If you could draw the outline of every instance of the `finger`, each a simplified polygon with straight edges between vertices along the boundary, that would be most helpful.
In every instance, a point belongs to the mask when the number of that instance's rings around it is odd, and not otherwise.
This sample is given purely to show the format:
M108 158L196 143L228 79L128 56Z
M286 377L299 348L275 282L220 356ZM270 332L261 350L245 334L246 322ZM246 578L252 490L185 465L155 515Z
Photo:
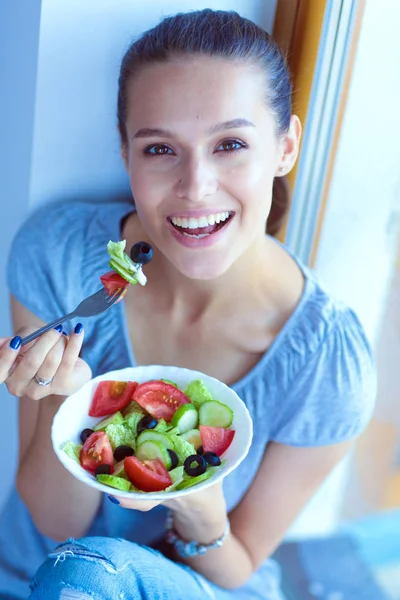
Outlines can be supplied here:
M0 343L0 383L3 383L9 376L14 364L16 364L16 360L19 354L21 346L21 338L18 336L11 338L1 338Z
M48 353L58 341L60 337L60 330L54 329L42 335L30 349L25 352L25 347L22 358L7 381L7 386L10 392L14 395L20 397L24 394L29 384L43 363Z
M57 342L48 353L36 374L40 379L53 381L55 377L62 360L67 341L65 336L60 336ZM40 386L34 377L30 382L26 391L26 393L31 399L38 400L53 393L52 383L46 386Z
M54 379L54 387L64 388L72 376L82 347L84 336L84 330L82 324L78 323L75 328L74 331L69 338L60 364Z
M137 510L142 512L146 512L151 510L160 504L160 502L151 500L152 499L146 500L129 500L129 499L113 495L108 495L109 500L113 503L117 504L123 508L133 510Z

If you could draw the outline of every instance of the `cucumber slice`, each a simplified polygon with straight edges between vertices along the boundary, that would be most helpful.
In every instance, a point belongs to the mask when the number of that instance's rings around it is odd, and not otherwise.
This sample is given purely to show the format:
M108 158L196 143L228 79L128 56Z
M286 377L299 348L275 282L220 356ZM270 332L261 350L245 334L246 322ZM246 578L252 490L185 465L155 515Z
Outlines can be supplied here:
M147 441L153 441L158 443L162 445L168 449L174 449L174 445L173 442L169 436L163 433L153 430L144 430L137 438L137 446Z
M196 451L202 444L201 436L200 435L200 431L197 429L192 429L181 435L183 436L180 436L185 440L191 444L192 444Z
M207 471L200 475L195 477L191 477L183 480L176 488L176 490L181 490L186 489L204 481L208 480L213 474L213 470L209 469Z
M180 433L184 433L192 429L196 428L198 421L198 414L196 409L193 404L188 403L180 406L176 411L173 416L171 420L171 424L178 429Z
M131 486L130 481L114 475L109 475L103 474L96 477L98 482L112 487L118 489L122 491L129 491Z
M199 420L200 424L206 426L229 428L233 419L233 411L227 406L217 401L207 401L199 408Z
M152 440L147 440L138 445L136 451L136 457L141 461L159 459L168 471L171 467L171 459L169 455L168 450L163 444Z
M122 424L124 421L124 419L120 411L117 411L104 419L94 426L93 429L95 431L105 430L106 427L111 424L116 425Z
M124 279L133 285L137 285L138 281L135 277L136 274L130 273L113 259L112 258L109 262L109 266L115 271Z

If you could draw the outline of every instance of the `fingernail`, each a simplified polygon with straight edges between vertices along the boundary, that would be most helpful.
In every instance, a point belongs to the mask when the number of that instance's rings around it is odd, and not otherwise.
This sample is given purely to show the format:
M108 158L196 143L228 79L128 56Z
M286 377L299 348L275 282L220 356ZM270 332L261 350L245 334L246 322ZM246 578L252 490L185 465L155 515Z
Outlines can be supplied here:
M20 336L15 336L10 342L10 346L13 350L17 350L21 345L21 342L22 340Z
M83 328L83 327L82 323L78 323L75 328L75 330L74 330L76 334L80 334L82 332Z
M57 332L61 333L63 329L62 325L59 325L54 328Z
M68 337L68 334L63 330L62 334Z
M108 495L108 499L113 503L117 505L121 504L120 503L118 499L110 495Z

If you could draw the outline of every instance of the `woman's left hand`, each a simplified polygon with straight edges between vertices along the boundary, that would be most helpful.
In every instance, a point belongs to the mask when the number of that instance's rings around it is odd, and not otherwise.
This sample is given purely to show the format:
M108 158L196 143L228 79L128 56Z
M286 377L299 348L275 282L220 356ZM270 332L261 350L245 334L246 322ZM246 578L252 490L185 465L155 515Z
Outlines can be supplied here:
M222 481L218 481L215 485L191 494L176 498L172 498L165 501L152 501L150 498L145 500L131 500L113 495L119 502L121 507L146 512L161 504L169 508L175 512L189 513L194 512L196 513L210 508L219 500L223 499Z

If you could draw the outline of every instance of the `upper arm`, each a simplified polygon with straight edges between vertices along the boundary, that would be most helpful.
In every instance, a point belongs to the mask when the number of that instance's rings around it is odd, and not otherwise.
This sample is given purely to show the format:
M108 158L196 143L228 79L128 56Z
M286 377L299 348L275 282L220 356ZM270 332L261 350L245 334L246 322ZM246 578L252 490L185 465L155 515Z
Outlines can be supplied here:
M20 462L30 445L34 434L39 412L39 403L23 397L19 399L19 460ZM12 294L10 298L11 306L11 312L13 328L14 332L18 332L22 330L29 329L32 331L44 325L44 323L30 311L23 306Z
M292 523L332 469L337 465L349 450L352 442L347 441L329 446L315 447L294 447L271 442L268 446L259 470L250 488L237 508L233 510L230 516L233 531L248 551L256 568L275 550Z

